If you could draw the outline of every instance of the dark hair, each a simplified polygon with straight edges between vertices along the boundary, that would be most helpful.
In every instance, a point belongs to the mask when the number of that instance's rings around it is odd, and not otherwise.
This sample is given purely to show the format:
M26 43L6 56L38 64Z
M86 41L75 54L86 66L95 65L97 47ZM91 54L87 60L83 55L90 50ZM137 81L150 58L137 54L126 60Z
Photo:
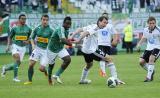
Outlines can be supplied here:
M151 21L155 21L156 23L156 21L155 17L151 16L150 16L147 21L148 24L150 20Z
M20 14L19 17L19 19L23 16L27 17L26 16L25 14Z
M65 21L67 20L71 21L71 17L70 16L66 16L68 17L65 17L63 23L67 22Z
M97 25L98 25L99 20L100 22L104 20L103 19L109 20L108 19L108 18L104 16L102 16L98 18Z
M44 14L43 16L42 14L41 21L43 17L45 17L49 19L49 16L46 14Z

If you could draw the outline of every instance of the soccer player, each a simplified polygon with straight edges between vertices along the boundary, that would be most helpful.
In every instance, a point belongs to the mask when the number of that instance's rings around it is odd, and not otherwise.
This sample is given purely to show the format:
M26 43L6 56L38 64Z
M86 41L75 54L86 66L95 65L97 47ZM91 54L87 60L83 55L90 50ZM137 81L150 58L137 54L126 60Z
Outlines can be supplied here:
M118 34L116 30L114 29L112 24L108 23L108 20L107 23L106 27L100 30L99 29L98 38L98 49L103 52L100 52L105 54L102 54L103 56L108 55L112 54L111 53L111 48L112 46L116 46L118 42ZM106 75L106 65L104 61L100 61L100 75L103 77L107 76ZM111 70L113 69L112 66L108 66L111 72L111 75L113 71ZM108 18L108 14L104 13L101 15L104 16ZM113 40L112 42L111 44L111 40Z
M143 42L147 41L147 45L146 49L143 54L140 58L139 62L142 68L143 68L147 71L146 80L145 78L144 82L148 82L153 81L154 70L155 68L155 63L159 56L160 52L160 31L159 27L156 26L156 21L155 17L149 17L147 21L148 25L148 27L144 28L143 35L141 39L138 43L136 47L138 48L136 49L140 49L140 47Z
M115 67L114 62L113 64L111 56L107 55L104 58L104 55L100 54L104 51L96 50L98 45L97 40L97 35L101 29L102 30L105 26L106 27L108 19L107 17L103 16L102 16L98 18L97 24L90 25L77 30L77 31L72 34L71 38L76 34L82 32L82 33L79 39L77 39L73 42L77 43L81 41L80 40L84 38L82 48L83 55L86 63L86 67L83 69L81 78L79 84L87 84L91 83L91 80L87 79L88 72L90 68L91 68L93 64L93 60L100 61L104 61L108 63L109 65L110 66ZM115 68L114 69L113 74L114 78L115 76L116 78L119 83L121 82L123 81L121 81L117 78L117 74Z
M55 79L58 83L62 83L61 79L60 81L60 76L68 66L70 64L71 60L70 56L66 49L64 48L64 44L68 45L72 45L71 43L68 39L69 29L71 26L71 18L69 17L65 17L63 21L63 25L56 28L52 35L48 45L48 48L47 53L49 61L48 76L48 80L50 85L52 85L52 80L51 75L52 75L52 70L54 66L56 57L58 56L59 57L63 60L63 64L62 62L61 66L55 74L55 75L52 76L53 78L54 81Z
M50 38L53 32L53 31L50 27L48 23L49 19L49 16L47 15L43 15L41 18L41 25L40 25L37 27L35 29L31 35L31 42L33 49L32 53L30 57L28 72L28 82L23 83L26 84L32 84L32 78L34 73L34 69L33 68L37 61L40 60L40 66L39 70L42 72L44 72L47 77L47 70L45 68L48 63L47 52L47 46ZM36 46L35 44L36 42Z
M24 55L26 51L26 47L25 47L29 42L29 37L31 33L31 29L25 24L26 22L26 16L24 14L20 14L19 17L19 21L18 25L12 28L10 33L8 37L8 41L6 51L7 53L10 50L11 46L11 39L12 41L12 50L11 50L14 61L14 63L5 65L2 67L2 71L1 76L4 77L6 73L6 71L14 70L14 76L13 81L17 82L21 82L20 81L18 78L18 69L23 59Z

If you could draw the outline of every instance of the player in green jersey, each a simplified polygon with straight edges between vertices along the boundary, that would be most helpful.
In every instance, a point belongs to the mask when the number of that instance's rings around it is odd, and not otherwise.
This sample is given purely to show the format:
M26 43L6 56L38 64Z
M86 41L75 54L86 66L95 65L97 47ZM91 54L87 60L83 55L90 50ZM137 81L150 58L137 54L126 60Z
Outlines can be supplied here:
M59 56L63 61L63 63L62 63L60 68L58 70L54 76L53 74L53 78L55 81L56 79L58 83L62 83L62 82L59 77L60 77L60 76L68 66L70 64L71 60L70 56L66 49L64 48L64 44L68 45L72 45L70 41L68 40L66 39L68 39L69 29L71 25L71 18L69 17L65 17L64 22L63 20L63 25L61 27L57 27L53 33L49 42L48 47L47 53L49 61L48 76L49 84L52 85L52 81L51 77L52 73L52 69L53 69L56 57Z
M23 59L26 49L26 47L25 47L29 42L29 37L31 33L31 29L26 25L26 16L23 14L22 13L19 17L19 21L18 25L12 28L10 33L8 37L8 41L6 51L7 53L10 49L11 48L12 55L14 60L14 63L5 65L2 67L2 71L1 76L4 77L6 73L6 71L14 70L14 76L13 81L17 82L21 82L20 81L18 78L18 69L21 63L21 62ZM11 46L11 40L12 42L12 49Z
M53 32L53 31L50 27L48 23L49 19L49 16L47 15L43 15L41 19L41 25L40 25L36 28L35 29L31 35L31 43L34 50L33 50L31 55L30 58L28 72L28 81L23 84L32 84L32 78L34 73L34 69L33 68L37 61L39 60L40 62L40 66L39 70L42 72L44 72L47 77L47 70L45 68L48 63L47 53L46 49L47 51L47 48L48 42ZM36 46L35 44L36 42Z

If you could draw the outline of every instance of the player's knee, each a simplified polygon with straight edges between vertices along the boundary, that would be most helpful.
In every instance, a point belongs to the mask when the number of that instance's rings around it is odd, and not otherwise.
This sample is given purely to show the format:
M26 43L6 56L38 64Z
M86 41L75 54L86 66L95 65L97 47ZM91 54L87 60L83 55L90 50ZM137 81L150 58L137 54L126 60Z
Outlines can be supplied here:
M17 65L19 66L21 63L21 61L20 60L16 60Z
M145 64L145 62L143 61L139 61L139 64L142 68Z
M149 63L152 64L154 64L155 59L149 59Z
M33 67L35 65L36 61L32 60L30 60L29 65L31 67Z
M93 66L93 62L89 62L91 63L87 63L86 68L86 70L88 70Z
M154 64L156 57L153 55L151 55L149 59L149 63L152 64Z
M108 56L105 57L105 60L108 62L113 62L113 58L112 57L108 55Z
M45 70L45 67L42 67L42 66L38 69L42 72L46 71Z
M71 59L72 58L68 57L64 59L64 63L68 65L70 64L71 60Z

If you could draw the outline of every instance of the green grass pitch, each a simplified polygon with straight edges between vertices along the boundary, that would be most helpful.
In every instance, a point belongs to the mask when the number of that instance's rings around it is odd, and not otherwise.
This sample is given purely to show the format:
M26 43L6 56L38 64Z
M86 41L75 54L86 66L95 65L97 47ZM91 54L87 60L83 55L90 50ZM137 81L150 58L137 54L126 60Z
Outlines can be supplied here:
M38 63L35 67L35 71L33 79L33 84L31 85L23 85L23 83L28 80L27 79L28 61L28 56L25 56L24 61L19 69L19 79L21 79L21 83L15 83L12 81L13 77L13 71L7 73L5 78L0 78L0 98L160 98L160 64L159 60L157 61L156 66L156 71L154 79L154 81L149 83L144 83L143 81L145 78L146 72L139 66L138 62L140 54L138 53L131 54L119 53L119 54L114 56L113 55L115 64L116 64L119 78L126 82L126 83L127 84L118 86L115 88L108 88L106 84L106 78L103 78L99 76L99 67L98 62L94 62L94 66L91 69L88 78L92 80L92 83L88 85L80 85L78 84L81 74L82 68L83 68L85 64L82 56L72 56L72 61L66 71L62 74L61 79L62 79L64 83L62 84L57 84L56 82L54 86L49 86L47 80L47 79L38 69L39 65ZM0 67L4 64L10 63L13 61L11 55L0 55ZM58 69L61 63L61 59L57 59L56 64L54 68L53 73ZM107 74L109 77L109 71L107 68Z

